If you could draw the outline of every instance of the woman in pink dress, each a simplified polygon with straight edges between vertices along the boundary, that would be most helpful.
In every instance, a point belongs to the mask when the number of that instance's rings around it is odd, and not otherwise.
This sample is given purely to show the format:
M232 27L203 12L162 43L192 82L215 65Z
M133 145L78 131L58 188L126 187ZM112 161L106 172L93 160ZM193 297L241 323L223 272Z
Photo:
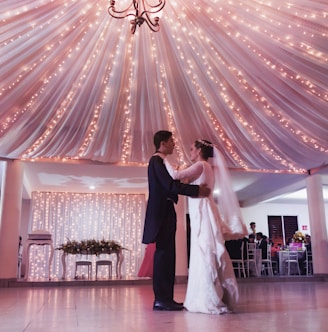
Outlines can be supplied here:
M143 261L141 265L138 273L138 277L148 277L152 278L153 276L153 269L154 253L156 248L156 244L155 243L152 243L148 244L145 250L145 253Z

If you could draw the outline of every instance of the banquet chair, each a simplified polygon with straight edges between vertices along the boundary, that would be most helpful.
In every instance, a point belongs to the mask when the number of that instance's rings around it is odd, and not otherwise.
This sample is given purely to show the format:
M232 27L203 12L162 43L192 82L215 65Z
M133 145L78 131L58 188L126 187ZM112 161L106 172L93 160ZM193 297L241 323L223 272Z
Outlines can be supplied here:
M256 244L257 243L247 243L247 274L249 278L250 276L250 270L252 263L254 266L254 270L257 277L259 274L257 262L257 254L256 249L257 251Z
M77 260L75 263L75 279L77 279L77 272L79 265L80 267L83 266L87 266L88 270L88 279L90 279L92 271L92 262L87 260Z
M107 259L100 259L96 261L96 281L98 277L98 270L99 266L107 266L108 268L108 278L109 280L112 276L112 261Z
M306 249L305 251L305 255L304 268L307 276L308 275L313 274L313 267L312 256L312 252Z
M267 247L267 258L262 258L261 262L262 270L261 272L264 274L269 274L267 275L273 276L272 260L271 253L271 249L272 245L270 244L268 244Z
M240 279L242 274L245 279L246 277L245 267L244 252L244 247L245 245L244 240L241 245L241 258L239 259L231 259L231 261L233 265L234 270L238 271L238 276Z
M292 273L293 272L296 271L298 275L301 275L298 258L298 252L296 251L289 251L287 257L287 258L284 262L285 265L287 265L287 275L291 275ZM295 269L292 271L292 269L295 264Z

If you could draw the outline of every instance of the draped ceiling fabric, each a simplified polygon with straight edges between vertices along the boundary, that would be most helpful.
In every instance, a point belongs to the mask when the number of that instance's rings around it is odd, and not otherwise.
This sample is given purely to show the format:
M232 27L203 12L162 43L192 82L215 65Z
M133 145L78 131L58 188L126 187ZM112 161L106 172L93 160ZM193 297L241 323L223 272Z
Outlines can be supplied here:
M196 138L205 138L215 143L224 155L230 168L254 170L269 170L296 173L326 165L328 153L328 91L328 0L197 0L167 0L160 22L161 30L155 34L144 24L132 36L129 21L114 19L107 14L108 0L3 0L1 4L0 65L0 158L44 160L78 159L115 164L146 164L153 151L152 135L159 129L173 130L177 150L176 161L181 164L188 162L189 147ZM116 0L116 9L123 8L127 0Z

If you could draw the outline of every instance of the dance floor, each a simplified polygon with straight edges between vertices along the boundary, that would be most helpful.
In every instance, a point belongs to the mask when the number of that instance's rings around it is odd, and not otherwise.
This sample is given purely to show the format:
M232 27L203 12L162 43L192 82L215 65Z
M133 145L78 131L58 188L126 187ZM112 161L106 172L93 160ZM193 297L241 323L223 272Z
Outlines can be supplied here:
M328 281L303 280L295 282L293 278L283 279L279 282L261 281L255 278L250 282L239 282L240 300L235 313L221 316L191 313L185 310L178 312L152 312L153 296L151 282L135 283L92 283L71 287L66 284L60 286L40 287L40 284L29 287L7 287L0 288L0 332L7 332L40 332L76 332L108 331L119 332L184 332L239 331L266 332L277 331L318 332L327 331L328 321ZM186 283L175 285L175 300L183 301L186 289Z

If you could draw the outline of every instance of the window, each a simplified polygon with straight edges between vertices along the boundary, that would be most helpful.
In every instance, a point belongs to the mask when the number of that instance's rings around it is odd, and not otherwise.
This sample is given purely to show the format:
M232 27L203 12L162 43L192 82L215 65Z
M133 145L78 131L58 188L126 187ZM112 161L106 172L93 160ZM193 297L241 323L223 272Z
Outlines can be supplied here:
M288 240L292 238L293 234L298 230L298 221L297 216L268 216L268 221L269 237L274 244L280 245L284 245L284 246L288 244Z

